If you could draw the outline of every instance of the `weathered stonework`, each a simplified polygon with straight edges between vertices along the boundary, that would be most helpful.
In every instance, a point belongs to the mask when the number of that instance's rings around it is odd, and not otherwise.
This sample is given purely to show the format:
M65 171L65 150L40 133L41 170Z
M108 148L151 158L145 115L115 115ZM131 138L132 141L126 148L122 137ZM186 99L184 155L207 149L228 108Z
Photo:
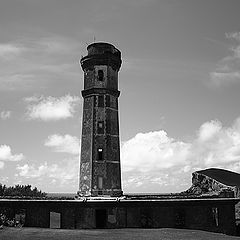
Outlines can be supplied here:
M80 200L18 200L0 199L0 208L10 208L15 212L19 212L19 209L25 209L26 215L24 227L39 227L50 228L50 212L55 212L60 214L60 228L71 229L115 228L174 228L197 229L208 231L219 232L232 235L236 234L235 223L235 204L239 201L235 198L213 198L191 199L170 199L154 198L146 200L140 198L134 199L128 197L114 198L103 200L102 198L96 199L92 198L88 198Z
M119 132L118 109L118 98L120 93L118 90L118 74L121 64L121 53L113 45L106 43L95 43L88 46L88 55L82 58L81 63L84 73L84 89L82 95L84 99L83 112L81 154L79 188L78 194L82 197L106 195L111 196L122 196L121 183L120 156Z

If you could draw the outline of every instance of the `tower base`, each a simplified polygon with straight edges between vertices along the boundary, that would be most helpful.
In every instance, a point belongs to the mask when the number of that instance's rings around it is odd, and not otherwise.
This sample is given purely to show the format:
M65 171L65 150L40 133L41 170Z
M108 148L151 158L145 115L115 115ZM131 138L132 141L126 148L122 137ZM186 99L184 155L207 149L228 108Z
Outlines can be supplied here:
M119 197L123 196L123 191L120 189L116 189L112 190L92 190L87 193L85 192L78 191L77 194L80 197L95 197L99 196L106 197Z

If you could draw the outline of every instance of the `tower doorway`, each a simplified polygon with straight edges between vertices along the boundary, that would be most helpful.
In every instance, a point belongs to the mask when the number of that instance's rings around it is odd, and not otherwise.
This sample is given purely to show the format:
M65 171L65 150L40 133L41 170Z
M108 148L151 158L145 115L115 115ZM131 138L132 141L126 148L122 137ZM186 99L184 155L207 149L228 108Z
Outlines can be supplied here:
M107 210L105 209L96 209L95 211L96 227L97 228L101 228L99 229L106 228L107 216Z

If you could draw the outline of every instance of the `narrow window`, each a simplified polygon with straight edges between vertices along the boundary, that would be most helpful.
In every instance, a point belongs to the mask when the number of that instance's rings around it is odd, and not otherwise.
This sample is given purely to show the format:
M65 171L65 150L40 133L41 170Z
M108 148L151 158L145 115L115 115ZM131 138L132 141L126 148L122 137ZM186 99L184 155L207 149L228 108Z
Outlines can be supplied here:
M102 148L98 148L98 160L102 161L103 159L103 149Z
M110 107L110 96L108 95L106 95L106 107Z
M98 107L104 107L104 96L98 96Z
M103 177L99 176L98 177L98 189L102 189L103 187Z
M104 132L104 130L103 121L99 121L98 124L97 130L98 134L103 134Z
M104 74L103 70L98 70L98 79L99 81L103 81L104 80L103 77L104 79Z

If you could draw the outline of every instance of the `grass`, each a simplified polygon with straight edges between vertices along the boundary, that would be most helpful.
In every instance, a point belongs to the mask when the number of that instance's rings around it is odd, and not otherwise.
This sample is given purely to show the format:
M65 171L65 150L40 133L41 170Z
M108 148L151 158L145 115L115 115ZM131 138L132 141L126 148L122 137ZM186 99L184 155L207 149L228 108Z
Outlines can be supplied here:
M98 230L94 229L90 230L74 230L54 229L32 228L5 228L0 231L0 240L18 240L22 239L27 240L42 240L46 239L57 240L76 240L74 239L83 240L104 240L125 240L129 239L134 240L134 239L143 240L147 239L150 240L200 240L234 240L240 239L239 237L229 236L223 234L213 233L197 230L173 229L161 228L163 229L104 229Z

